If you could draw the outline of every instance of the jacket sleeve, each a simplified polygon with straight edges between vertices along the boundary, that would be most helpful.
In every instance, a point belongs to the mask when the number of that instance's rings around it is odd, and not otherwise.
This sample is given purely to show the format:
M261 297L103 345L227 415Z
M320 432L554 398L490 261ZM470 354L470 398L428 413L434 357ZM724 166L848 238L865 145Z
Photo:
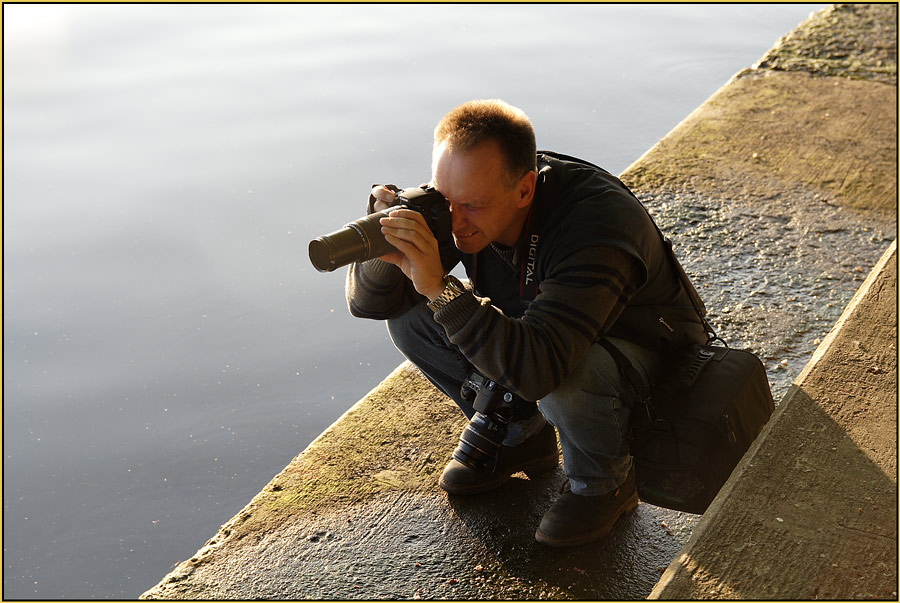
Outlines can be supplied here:
M554 390L577 365L594 342L612 326L640 285L641 270L626 252L610 246L590 248L574 252L558 264L540 284L540 291L521 318L509 318L491 304L490 299L468 294L456 298L435 314L435 320L443 326L451 342L457 345L464 356L485 375L527 400L537 400Z
M383 320L397 316L408 310L425 298L416 292L412 284L398 267L378 259L374 259L360 263L353 263L349 268L345 285L345 293L350 313L356 317Z

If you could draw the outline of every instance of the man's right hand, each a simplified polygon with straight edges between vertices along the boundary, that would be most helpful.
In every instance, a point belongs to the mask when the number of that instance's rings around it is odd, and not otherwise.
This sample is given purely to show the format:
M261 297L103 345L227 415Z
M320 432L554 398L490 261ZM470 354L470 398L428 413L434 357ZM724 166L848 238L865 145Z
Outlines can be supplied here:
M398 251L379 256L380 260L396 265L410 280L419 293L433 300L444 289L443 274L438 245L422 214L396 206L396 211L390 213L388 217L381 218L382 232L388 242L397 247ZM371 205L376 212L395 207L395 194L385 186L375 186L370 193L374 201Z

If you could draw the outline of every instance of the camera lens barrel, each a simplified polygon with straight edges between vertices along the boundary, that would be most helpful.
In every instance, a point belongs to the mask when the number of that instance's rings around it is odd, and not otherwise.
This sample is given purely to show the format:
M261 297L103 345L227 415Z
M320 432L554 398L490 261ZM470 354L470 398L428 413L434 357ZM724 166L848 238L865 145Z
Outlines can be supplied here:
M373 213L361 218L330 234L318 237L309 243L309 256L314 267L321 272L329 272L354 262L361 262L380 257L397 250L388 243L381 232L380 219L399 207L404 207L418 212L424 216L429 227L438 240L442 262L447 270L459 261L452 237L452 222L448 205L445 198L431 186L423 186L400 190L393 187L397 204L382 211Z
M383 211L373 213L348 224L344 228L329 234L318 237L309 243L309 257L314 267L321 272L329 272L354 262L361 262L384 255L396 249L384 239L379 221L395 207Z
M507 425L493 420L490 416L476 412L472 419L461 434L459 444L453 452L452 458L472 469L479 471L490 471L494 469L499 453L501 444L507 434Z

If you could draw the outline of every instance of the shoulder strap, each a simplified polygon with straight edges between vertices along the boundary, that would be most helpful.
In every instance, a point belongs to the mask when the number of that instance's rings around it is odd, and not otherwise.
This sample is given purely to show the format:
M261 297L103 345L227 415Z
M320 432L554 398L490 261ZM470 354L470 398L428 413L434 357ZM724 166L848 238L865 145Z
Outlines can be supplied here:
M677 275L697 314L708 336L707 344L717 340L721 342L727 346L724 341L719 337L706 319L706 310L705 305L674 253L672 241L662 233L649 211L633 192L623 183L619 180L622 185L638 202L640 206L644 209L662 241L664 249L672 267Z
M624 354L604 336L597 340L609 353L624 375L638 393L642 401L649 399L650 395L649 389L644 380Z
M662 240L664 248L672 266L677 275L697 314L708 336L707 344L717 339L724 344L724 341L719 337L706 319L706 310L705 305L699 295L674 253L672 241L664 236L654 222L654 225Z
M674 253L672 242L661 231L647 209L627 186L622 183L623 187L635 198L647 214L662 241L665 252L684 290L688 296L708 336L707 345L717 340L727 347L726 343L715 332L705 317L706 313L705 305ZM625 355L605 337L601 337L596 341L608 351L624 376L631 384L639 396L640 402L651 421L653 416L650 388Z

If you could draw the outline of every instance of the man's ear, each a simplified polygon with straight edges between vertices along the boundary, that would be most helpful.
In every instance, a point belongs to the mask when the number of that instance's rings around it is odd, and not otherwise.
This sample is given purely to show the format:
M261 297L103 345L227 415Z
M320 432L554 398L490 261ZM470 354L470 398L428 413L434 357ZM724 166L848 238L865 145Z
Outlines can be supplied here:
M517 184L517 191L518 195L517 202L517 208L523 208L528 207L532 202L536 186L537 173L533 171L529 171L525 173Z

